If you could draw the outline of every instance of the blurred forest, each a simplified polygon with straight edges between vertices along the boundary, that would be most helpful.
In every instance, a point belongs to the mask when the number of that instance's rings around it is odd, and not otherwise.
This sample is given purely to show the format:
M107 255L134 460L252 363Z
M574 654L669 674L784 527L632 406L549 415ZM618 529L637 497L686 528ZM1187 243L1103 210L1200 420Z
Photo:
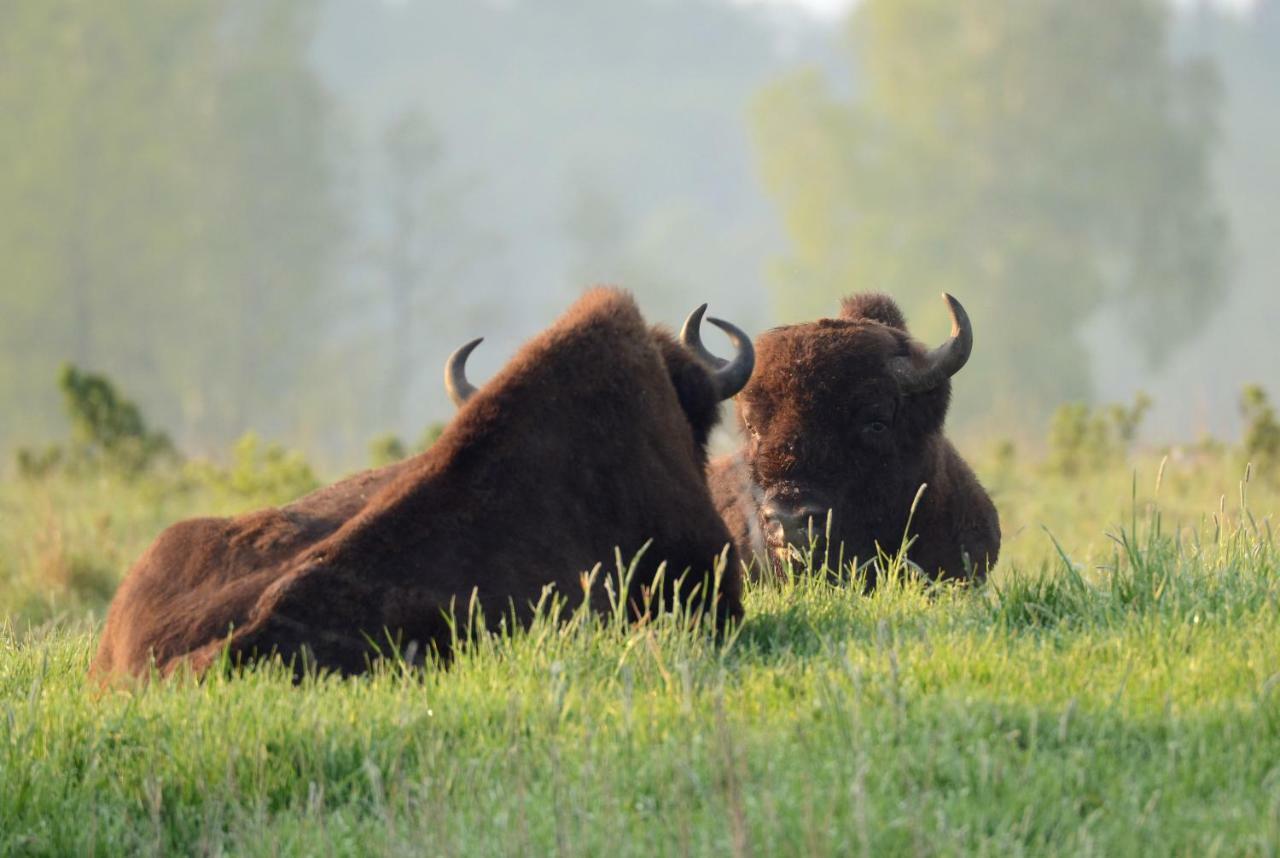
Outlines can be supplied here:
M1237 395L1246 382L1280 387L1280 242L1280 0L1245 7L1133 0L1084 5L1073 0L863 0L846 20L816 18L785 2L739 5L722 0L529 0L453 3L406 0L130 0L102 5L68 0L10 0L0 6L0 405L0 450L67 435L56 379L65 361L119 381L154 425L191 453L219 450L251 429L344 467L363 460L369 439L389 431L414 439L450 411L439 380L444 356L472 335L489 337L473 362L480 380L590 282L617 282L637 292L651 319L675 325L701 301L750 330L834 311L841 293L880 288L900 297L922 338L946 334L939 290L952 290L975 315L976 358L957 383L960 429L1038 432L1061 400L1127 400L1144 388L1155 401L1145 426L1163 439L1238 432Z
M799 75L771 88L760 100L758 117L766 181L782 208L793 250L776 278L779 312L803 319L833 308L851 284L870 284L897 297L911 316L938 315L938 293L948 291L962 297L984 331L979 350L981 386L969 385L959 403L967 414L1041 414L1058 402L1090 397L1092 372L1080 331L1101 307L1114 307L1124 322L1119 334L1134 343L1150 365L1159 366L1197 327L1222 294L1225 232L1208 184L1208 149L1216 134L1218 91L1208 62L1174 58L1168 34L1169 10L1148 2L1112 3L1103 16L1092 4L1008 0L866 0L854 18L848 45L863 75L854 99L835 97L817 74Z

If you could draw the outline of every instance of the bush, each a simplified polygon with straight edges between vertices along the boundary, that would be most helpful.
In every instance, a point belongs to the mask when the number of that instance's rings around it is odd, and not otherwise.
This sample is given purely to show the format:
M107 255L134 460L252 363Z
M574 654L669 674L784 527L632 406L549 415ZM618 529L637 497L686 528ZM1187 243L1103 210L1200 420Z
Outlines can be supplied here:
M60 445L50 445L41 450L23 447L18 449L16 453L16 462L19 474L23 477L29 479L44 479L60 468L64 460L64 448Z
M1264 389L1257 384L1244 387L1241 398L1241 412L1246 421L1243 439L1243 451L1248 461L1265 474L1276 477L1275 470L1280 467L1280 423Z
M187 477L222 493L239 498L251 498L270 506L289 502L319 487L319 483L311 466L301 453L287 450L278 443L264 444L256 433L248 432L234 444L231 467L222 468L208 462L192 462L187 467Z
M135 477L163 463L174 464L179 460L179 455L167 435L149 428L135 403L121 394L114 383L102 374L84 372L69 363L61 369L58 380L71 429L71 440L64 445L51 445L42 450L20 448L17 452L17 466L23 477L39 479L59 470L83 473L108 470L130 477Z
M390 433L378 437L370 442L370 466L374 468L382 467L404 459L411 455L423 452L432 446L443 433L446 423L433 423L428 425L415 447L411 450L397 435Z
M382 467L404 459L408 454L403 441L394 434L387 434L376 438L370 443L370 466L374 468Z
M1139 393L1131 406L1115 404L1093 409L1082 403L1070 403L1059 407L1052 417L1049 433L1049 451L1045 464L1048 471L1068 477L1097 472L1125 461L1135 440L1142 421L1151 404L1150 398L1144 393Z

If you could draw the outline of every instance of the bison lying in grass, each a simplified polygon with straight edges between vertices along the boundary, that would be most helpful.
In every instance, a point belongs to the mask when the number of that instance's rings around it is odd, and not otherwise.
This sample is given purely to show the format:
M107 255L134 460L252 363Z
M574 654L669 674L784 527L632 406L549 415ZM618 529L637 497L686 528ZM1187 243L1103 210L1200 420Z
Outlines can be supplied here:
M304 662L346 674L362 672L389 642L448 657L455 632L449 618L474 603L488 625L510 617L526 623L549 585L571 606L584 598L581 575L601 563L612 568L615 550L631 558L648 543L625 595L632 612L641 612L648 594L669 605L675 578L690 569L681 594L700 586L699 605L711 609L718 624L741 616L739 566L729 534L714 508L705 478L707 436L717 420L719 402L737 393L752 373L751 341L734 327L720 322L740 349L734 361L712 371L671 334L646 326L631 297L617 290L597 289L588 294L551 328L525 346L500 374L478 391L467 384L463 364L475 342L451 357L446 380L461 410L436 444L418 457L344 480L289 505L236 517L195 519L168 527L133 567L114 598L92 671L101 676L171 672L182 664L203 671L226 653L237 664L276 653L301 671ZM663 587L652 590L660 563L667 569ZM607 597L595 588L592 607L605 608ZM718 581L711 580L718 563L725 570Z
M862 294L846 299L840 317L770 330L757 340L757 370L738 399L738 416L747 441L737 454L716 460L709 471L713 494L743 559L755 558L759 568L778 567L796 546L805 548L825 537L830 513L830 546L823 549L830 561L874 560L880 551L895 554L908 530L908 518L921 485L927 485L911 522L912 543L907 557L930 577L981 578L997 558L1001 539L997 511L976 477L942 433L951 393L950 378L969 360L973 339L971 324L960 302L947 295L954 330L949 340L931 352L911 338L899 307L884 294ZM875 566L869 565L866 583L874 586Z

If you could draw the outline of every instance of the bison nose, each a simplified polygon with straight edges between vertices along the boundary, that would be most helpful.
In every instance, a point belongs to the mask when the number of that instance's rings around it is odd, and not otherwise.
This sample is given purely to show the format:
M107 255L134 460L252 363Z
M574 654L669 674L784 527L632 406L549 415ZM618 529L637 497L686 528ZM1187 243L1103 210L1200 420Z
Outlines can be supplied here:
M766 525L766 535L769 542L775 546L780 547L790 544L806 549L812 541L821 537L825 531L828 510L816 503L789 504L773 501L766 504L762 510Z

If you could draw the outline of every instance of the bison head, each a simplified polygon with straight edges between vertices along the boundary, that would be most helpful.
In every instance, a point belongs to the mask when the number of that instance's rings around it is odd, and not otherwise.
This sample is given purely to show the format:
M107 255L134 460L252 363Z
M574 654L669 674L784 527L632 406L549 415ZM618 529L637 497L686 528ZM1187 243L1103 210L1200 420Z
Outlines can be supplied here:
M703 304L690 315L682 330L678 341L660 327L653 328L651 333L660 352L681 407L689 423L699 457L704 460L709 436L718 421L718 404L737 395L751 377L755 363L755 353L751 338L735 325L713 317L706 320L726 333L736 351L736 356L729 362L707 351L701 340L700 327L707 305ZM447 393L456 407L461 408L478 391L466 376L466 361L483 341L482 337L463 345L448 358L445 368L445 384Z
M944 295L952 317L952 336L932 351L911 338L899 307L886 295L862 294L845 300L840 317L773 329L757 339L757 370L738 398L738 417L746 438L745 461L758 493L757 500L765 547L775 560L786 556L790 546L806 546L828 531L835 551L844 551L844 561L869 559L877 544L890 551L898 546L883 540L901 538L912 499L926 476L926 450L943 426L950 398L950 377L964 366L972 349L972 329L962 305L949 295Z

